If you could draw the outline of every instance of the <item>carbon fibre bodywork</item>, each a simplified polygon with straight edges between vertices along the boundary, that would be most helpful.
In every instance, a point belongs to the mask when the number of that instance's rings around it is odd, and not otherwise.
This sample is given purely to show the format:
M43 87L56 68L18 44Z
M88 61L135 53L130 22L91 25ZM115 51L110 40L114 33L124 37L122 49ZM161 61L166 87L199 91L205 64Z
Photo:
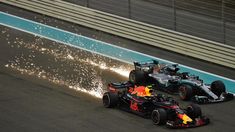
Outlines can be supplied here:
M134 85L130 82L124 82L122 83L112 83L108 84L108 92L104 93L103 98L103 103L105 107L117 107L126 111L131 112L144 117L151 118L154 124L157 125L165 125L170 128L183 128L196 127L206 125L209 123L209 119L207 117L203 116L202 116L200 107L194 104L190 105L186 108L184 109L179 106L178 102L176 102L173 98L169 97L165 97L164 95L160 94L156 94L156 90L151 91L151 96L142 96L140 97L135 94L132 94L133 89L137 89L143 86L136 86Z
M191 75L187 72L179 72L180 68L179 70L178 64L173 64L169 65L165 64L159 64L158 61L153 60L149 62L134 62L135 69L130 72L129 79L131 82L137 85L153 85L156 89L167 92L168 93L178 93L182 100L191 100L197 103L201 104L210 103L214 103L228 101L234 99L233 94L226 92L226 90L225 86L222 81L217 80L213 82L211 83L213 84L206 84L198 77L200 76ZM157 71L154 70L157 69Z

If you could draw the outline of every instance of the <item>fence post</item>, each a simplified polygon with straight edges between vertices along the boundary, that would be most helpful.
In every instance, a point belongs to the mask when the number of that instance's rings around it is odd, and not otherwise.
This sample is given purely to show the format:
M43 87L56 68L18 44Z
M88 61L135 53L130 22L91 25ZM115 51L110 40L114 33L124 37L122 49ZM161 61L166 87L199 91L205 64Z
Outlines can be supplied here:
M128 13L130 20L131 18L131 0L128 0Z
M172 0L172 4L173 14L174 19L173 17L174 21L173 19L174 23L174 26L173 28L176 32L176 25L177 27L176 22L176 11L175 4L175 0Z
M89 9L89 0L87 0L87 6Z
M225 45L226 41L226 22L224 12L225 11L224 7L225 9L224 4L224 0L221 0L221 7L222 11L221 9L221 15L223 26L223 42Z

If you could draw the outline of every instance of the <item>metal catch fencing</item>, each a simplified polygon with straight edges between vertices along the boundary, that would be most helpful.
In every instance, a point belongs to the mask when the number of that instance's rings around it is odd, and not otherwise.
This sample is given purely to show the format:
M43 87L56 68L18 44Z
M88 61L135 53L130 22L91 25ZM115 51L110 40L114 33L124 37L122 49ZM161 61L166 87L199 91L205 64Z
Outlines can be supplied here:
M114 14L135 20L145 22L151 24L169 29L203 38L223 43L228 45L235 46L235 0L64 0L66 1L80 5L99 10Z

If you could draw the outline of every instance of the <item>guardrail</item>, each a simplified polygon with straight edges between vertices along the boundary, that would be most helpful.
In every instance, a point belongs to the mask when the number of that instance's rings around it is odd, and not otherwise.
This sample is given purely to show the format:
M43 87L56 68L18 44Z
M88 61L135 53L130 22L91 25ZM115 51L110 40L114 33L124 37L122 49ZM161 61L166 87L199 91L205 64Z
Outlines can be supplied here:
M112 34L151 45L182 54L214 63L235 69L235 47L230 46L215 42L176 32L155 26L125 18L107 13L91 9L59 0L50 0L52 1L44 0L2 0L1 2L28 10L46 15L81 25L92 28Z

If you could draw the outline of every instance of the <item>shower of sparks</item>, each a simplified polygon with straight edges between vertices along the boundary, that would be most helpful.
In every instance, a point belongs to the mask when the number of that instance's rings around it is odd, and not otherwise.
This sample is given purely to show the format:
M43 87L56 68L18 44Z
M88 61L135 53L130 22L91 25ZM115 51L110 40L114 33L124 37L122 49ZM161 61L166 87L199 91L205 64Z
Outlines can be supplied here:
M41 51L39 52L44 53L52 55L56 58L59 59L66 59L71 60L78 61L90 64L91 65L99 67L100 69L109 70L121 75L125 77L127 77L129 76L130 68L128 68L124 66L107 66L107 63L103 61L100 61L96 62L92 60L89 58L79 58L79 56L73 56L73 52L68 49L64 51L65 50L55 49L51 49L43 47L41 48L39 45L35 44L25 43L21 40L19 43L19 45L32 50ZM60 48L64 49L67 47L62 45Z
M91 60L93 59L87 58L79 58L79 56L73 56L73 52L66 48L66 46L60 46L63 50L59 49L51 49L43 47L38 46L40 45L35 44L25 43L21 40L18 44L23 47L26 48L33 50L39 51L44 54L44 53L52 55L58 59L67 59L71 60L78 61L90 64L91 65L99 67L100 69L109 70L121 75L125 77L127 77L129 76L130 68L126 68L125 66L107 66L107 63L103 61L98 61L98 62ZM67 49L65 50L63 49Z
M51 45L47 47L44 47L44 42L39 38L37 36L34 43L29 43L25 42L21 39L17 38L15 39L14 43L7 43L13 48L19 48L26 49L30 50L30 54L26 55L24 54L16 56L13 60L10 60L8 64L5 65L5 67L18 71L22 74L38 77L40 79L44 79L55 84L64 85L68 87L91 95L96 97L101 98L104 92L104 83L101 76L92 68L89 69L90 66L95 67L104 70L108 70L116 73L125 77L128 77L131 67L118 64L109 64L109 61L105 60L98 56L93 54L88 57L84 55L80 57L79 50L72 51L65 45L59 45L59 48L54 48L54 46L58 47L58 44L55 42ZM52 56L54 62L53 65L43 66L34 59L38 57L38 53L42 55L45 54ZM53 66L59 63L57 67ZM82 66L81 64L85 64L87 66ZM2 33L6 33L3 30Z
M116 66L111 67L107 66L105 62L99 62L97 63L89 59L84 60L86 61L82 61L88 63L91 65L99 67L100 69L109 70L121 75L125 77L128 77L129 75L130 70L129 70L123 66L115 67Z
M35 76L39 78L40 79L44 79L55 84L67 86L68 87L82 92L87 93L95 97L100 98L102 97L104 91L103 90L103 85L102 80L98 77L92 81L90 86L92 87L91 89L87 89L79 85L80 84L73 81L75 80L67 80L63 78L65 77L60 76L57 74L52 74L48 72L47 72L39 67L34 67L30 69L28 66L25 66L25 68L20 68L22 67L17 65L21 62L17 59L17 61L15 61L15 63L6 64L5 67L14 69L14 70L18 71L22 74L26 74L31 76Z

